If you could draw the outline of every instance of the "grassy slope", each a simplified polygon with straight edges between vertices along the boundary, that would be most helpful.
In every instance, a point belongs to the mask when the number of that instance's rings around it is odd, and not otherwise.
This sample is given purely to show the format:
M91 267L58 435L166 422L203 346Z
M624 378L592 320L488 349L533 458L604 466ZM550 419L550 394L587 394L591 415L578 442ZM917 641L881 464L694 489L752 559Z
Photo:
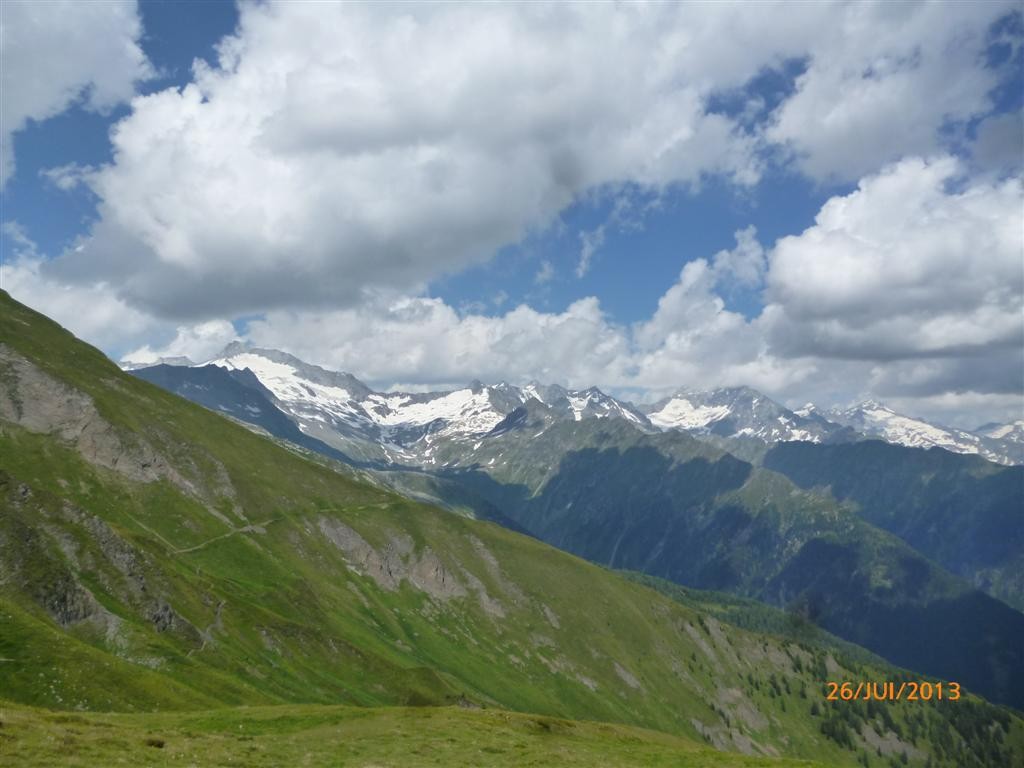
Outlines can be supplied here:
M763 461L765 467L782 473L803 488L818 488L840 500L854 502L861 517L907 541L911 546L989 593L1019 609L1024 609L1024 527L1020 523L1021 500L1024 495L1024 467L996 465L977 456L886 444L881 441L871 440L849 444L823 445L804 443L782 443L767 451ZM955 538L947 532L957 530Z
M826 650L843 659L879 668L888 667L887 662L862 647L843 640L827 632L800 614L773 607L761 602L726 593L693 589L651 575L633 571L618 571L626 578L649 587L681 604L699 612L707 614L736 627Z
M282 766L362 766L366 768L469 765L478 766L574 766L706 768L733 768L763 766L766 760L725 753L665 734L622 726L482 710L451 708L357 708L333 706L297 705L154 715L130 715L59 713L0 705L0 757L25 767L118 765L145 766ZM774 760L769 764L778 768L824 765L816 762Z
M279 447L248 430L121 373L98 352L74 340L64 330L0 294L0 340L47 374L90 395L100 415L126 445L142 439L178 472L178 481L135 482L82 458L81 449L0 421L0 691L24 705L97 710L205 709L214 706L307 703L364 705L443 704L463 700L546 715L626 723L707 740L725 748L761 749L849 764L868 746L852 734L853 750L822 734L822 724L836 713L809 714L821 691L824 675L883 678L887 671L856 665L843 669L824 651L736 630L530 538L406 500ZM390 590L349 567L345 556L319 529L323 522L342 522L361 534L394 568L409 567L430 552L468 593L442 600L412 586L412 576ZM893 707L893 723L908 751L913 722L922 719L922 739L949 727L949 715L934 704L913 709ZM977 719L1000 731L1006 749L1024 744L1022 723L976 701ZM953 729L953 746L982 754L976 734ZM3 370L3 385L18 394L12 370ZM411 540L413 553L395 554L403 536ZM72 617L60 628L53 617Z

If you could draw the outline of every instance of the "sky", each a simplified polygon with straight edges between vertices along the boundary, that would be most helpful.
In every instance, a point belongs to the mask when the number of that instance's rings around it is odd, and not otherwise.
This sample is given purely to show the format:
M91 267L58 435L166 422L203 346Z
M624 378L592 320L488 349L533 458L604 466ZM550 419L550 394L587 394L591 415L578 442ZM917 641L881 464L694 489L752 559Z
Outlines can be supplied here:
M750 385L787 404L845 405L873 397L906 413L961 427L1024 418L1024 22L1020 2L456 4L398 3L5 0L0 6L0 285L15 298L47 314L115 359L143 362L180 354L201 362L235 339L277 348L384 388L442 388L476 380L596 386L643 402L683 388Z

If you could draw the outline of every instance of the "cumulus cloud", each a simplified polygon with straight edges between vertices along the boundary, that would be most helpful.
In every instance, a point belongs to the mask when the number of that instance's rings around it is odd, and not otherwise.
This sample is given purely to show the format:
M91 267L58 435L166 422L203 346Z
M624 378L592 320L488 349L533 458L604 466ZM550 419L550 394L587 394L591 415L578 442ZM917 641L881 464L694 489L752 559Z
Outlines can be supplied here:
M693 50L709 48L699 28L720 27L741 14L734 7L691 20L675 6L403 6L402 11L350 4L269 3L242 5L239 33L222 41L218 67L197 66L194 84L134 99L131 113L112 134L115 162L90 178L100 199L100 220L85 251L56 260L52 270L68 280L79 275L117 280L126 299L167 316L190 318L298 305L344 306L360 302L366 289L394 288L414 292L430 279L489 257L500 247L544 226L587 189L629 181L655 188L699 182L703 174L719 174L744 185L760 177L754 140L724 116L706 113L703 102L715 72ZM716 78L741 81L757 70L758 62L727 66Z
M737 244L733 250L721 250L712 258L713 268L717 282L740 287L753 288L760 287L763 281L767 265L764 248L758 240L755 227L751 226L735 233Z
M160 329L161 324L146 312L133 308L120 299L110 286L101 282L67 284L45 277L42 273L45 262L36 245L17 222L9 221L2 225L3 233L13 245L0 264L0 286L20 301L33 307L42 309L49 316L79 336L106 349L124 349L124 344L141 341Z
M877 360L929 357L942 358L1018 349L1024 344L1024 268L1022 264L1022 180L969 184L960 191L949 191L960 170L959 162L948 156L933 160L907 159L861 181L856 192L829 200L816 217L815 225L799 235L782 238L772 250L767 281L772 347L786 356L815 355L826 357Z
M157 363L162 358L188 358L194 362L203 362L210 359L227 345L238 338L233 325L229 321L217 319L189 326L177 326L174 338L165 345L156 349L148 343L124 355L121 359L125 362L144 365Z
M14 137L30 120L41 121L60 113L78 100L90 110L104 111L133 96L136 83L152 75L151 66L138 44L142 30L135 0L104 2L5 0L0 18L0 47L3 51L0 72L3 106L0 115L0 188L15 173Z
M1010 7L992 3L970 5L814 4L795 16L769 4L540 5L476 6L455 4L394 6L269 2L242 4L238 31L221 42L216 66L197 61L192 84L134 99L130 115L113 130L114 163L87 177L100 200L98 221L83 251L65 254L46 268L61 280L108 281L124 300L165 317L189 321L299 306L342 307L360 303L366 292L389 288L417 294L433 279L490 257L501 248L551 224L569 204L596 190L628 186L653 192L679 186L697 187L710 175L742 187L756 184L764 169L766 141L786 143L812 175L845 174L913 147L931 149L941 123L983 111L996 74L978 57L989 25ZM808 62L792 96L779 107L766 130L708 110L714 94L742 88L758 74L797 58ZM604 229L583 238L577 274L585 274ZM856 142L878 149L869 158Z
M1020 8L1011 2L961 3L850 3L834 10L833 22L823 25L809 50L807 70L797 78L795 93L780 105L766 134L770 140L790 146L801 169L816 179L853 180L907 154L931 154L943 146L942 129L987 114L992 108L990 93L999 82L1001 72L984 64L990 28L997 19Z
M528 377L583 386L602 377L624 381L629 360L628 338L622 330L609 322L595 297L579 300L560 313L542 313L522 304L501 316L461 315L437 298L407 298L367 302L356 308L326 312L278 311L249 324L246 337L260 346L286 347L295 354L339 369L356 370L369 381L385 386L397 381L433 384L464 382L470 379L523 381Z

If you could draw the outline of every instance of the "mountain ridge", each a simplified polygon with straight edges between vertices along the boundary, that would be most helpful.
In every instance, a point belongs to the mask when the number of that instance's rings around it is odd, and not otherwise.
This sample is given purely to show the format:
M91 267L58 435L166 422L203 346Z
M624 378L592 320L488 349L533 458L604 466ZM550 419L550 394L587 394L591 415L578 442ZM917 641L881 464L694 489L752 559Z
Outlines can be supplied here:
M575 418L621 416L646 429L682 429L695 434L732 439L755 439L767 444L800 441L832 443L874 438L909 447L936 447L959 453L976 454L1001 464L1024 464L1024 423L988 424L984 433L948 428L901 414L871 399L845 408L820 409L810 403L793 411L747 385L703 390L681 387L675 393L652 404L639 406L607 394L595 386L576 391L532 381L522 387L505 383L486 385L476 380L461 388L422 392L376 392L351 373L334 371L307 363L287 353L234 341L205 363L190 363L191 367L213 364L228 368L253 367L281 381L281 372L270 372L260 359L292 368L295 379L338 388L346 394L331 404L321 403L330 413L295 415L328 424L343 432L349 427L365 437L385 426L400 424L404 409L414 432L390 431L405 443L432 420L445 419L452 431L469 435L486 433L517 405L534 398ZM281 392L283 402L299 403L303 398L301 383L288 387L293 393ZM319 439L331 442L318 424L306 423ZM388 429L377 432L379 441L388 442ZM465 410L449 407L461 397ZM189 363L164 360L162 364L185 365ZM342 412L347 412L349 425L342 425L337 419L346 420ZM146 369L133 365L131 371ZM465 391L477 397L461 396Z

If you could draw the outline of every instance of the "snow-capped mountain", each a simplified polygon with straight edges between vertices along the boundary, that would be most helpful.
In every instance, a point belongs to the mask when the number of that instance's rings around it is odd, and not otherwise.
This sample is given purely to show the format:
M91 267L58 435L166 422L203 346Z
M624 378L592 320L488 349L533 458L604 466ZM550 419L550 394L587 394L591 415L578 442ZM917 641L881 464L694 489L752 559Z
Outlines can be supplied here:
M250 371L271 394L279 408L295 420L302 432L349 454L398 462L433 463L436 445L447 442L475 442L493 430L517 408L531 401L555 419L622 418L644 429L652 429L643 412L594 388L575 392L556 385L531 384L519 387L504 383L487 386L477 381L457 390L425 393L375 392L350 374L331 371L306 363L286 353L233 343L206 364L234 371Z
M1020 452L1015 450L1010 440L992 435L982 435L930 423L926 421L900 414L873 399L844 409L832 409L825 412L825 416L831 421L849 427L866 436L879 438L891 443L912 447L929 448L938 447L955 453L976 454L995 462L1005 464L1019 463L1021 459Z
M1024 419L1004 424L996 423L990 423L983 425L975 430L974 433L984 437L1016 443L1024 444Z
M556 413L577 421L589 418L619 417L645 428L650 428L650 422L642 412L630 404L616 399L593 387L583 390L567 390L557 385L541 385L533 382L519 390L523 396L523 403L532 398L552 409Z
M683 389L647 408L646 413L651 423L662 429L680 429L699 434L711 434L723 437L756 437L766 442L795 441L821 442L833 437L843 430L839 425L829 422L814 410L804 413L792 411L750 387L729 387L703 391Z
M873 438L911 447L939 447L953 452L975 454L1002 464L1024 463L1024 421L986 425L975 433L943 427L897 413L873 400L846 409L818 410L812 403L793 411L750 387L731 387L700 391L683 389L655 404L639 408L594 388L575 390L533 382L521 387L508 384L485 385L478 381L456 390L423 393L377 392L349 373L327 370L280 351L233 343L201 366L181 357L159 361L162 365L198 367L212 365L238 373L249 371L277 407L307 436L357 459L406 464L428 465L442 463L439 456L468 458L482 438L498 428L507 428L514 413L524 406L548 422L618 418L643 431L674 430L726 438L755 438L769 444L796 441L831 443ZM230 413L231 409L218 405L220 411Z
M170 357L161 357L149 361L143 362L128 360L122 360L120 365L123 370L130 371L162 365L190 367L196 365L190 358L183 356L172 356Z

